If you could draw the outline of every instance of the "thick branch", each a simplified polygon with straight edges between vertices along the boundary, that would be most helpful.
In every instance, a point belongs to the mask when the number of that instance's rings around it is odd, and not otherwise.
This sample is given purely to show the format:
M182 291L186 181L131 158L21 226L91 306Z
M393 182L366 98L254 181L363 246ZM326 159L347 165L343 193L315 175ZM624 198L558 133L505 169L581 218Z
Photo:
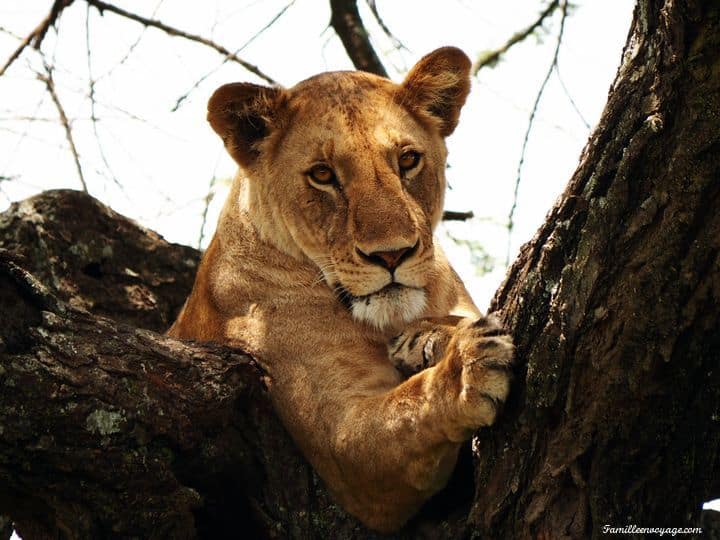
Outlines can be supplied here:
M269 531L281 538L301 536L300 531L320 537L326 536L328 523L350 539L359 525L334 507L314 474L299 455L274 414L262 382L262 373L248 356L227 348L173 341L136 325L162 325L167 301L174 303L172 318L190 287L197 253L189 248L172 246L80 192L53 191L15 205L0 217L0 245L10 249L0 249L0 385L7 390L0 394L0 516L10 515L24 538L67 536L85 538L128 537L156 538L231 537L241 530L250 537L262 537ZM92 315L82 307L92 307L94 311L114 311L132 326ZM42 245L44 257L28 260ZM48 286L27 271L30 265ZM174 277L185 284L180 291Z
M246 356L207 345L183 345L150 333L89 315L57 300L46 288L4 254L0 253L0 289L4 307L0 316L2 347L0 354L0 379L5 387L18 389L0 393L0 420L4 435L0 443L0 501L4 501L3 510L12 514L22 535L24 523L30 523L30 531L64 529L75 537L106 537L110 534L125 536L137 530L152 531L163 537L185 536L205 519L195 511L202 506L201 487L212 475L231 475L238 463L253 450L249 440L238 436L246 428L253 409L269 407L254 364ZM132 494L124 511L116 503L117 492ZM237 512L249 511L237 500ZM27 472L22 463L38 465ZM229 504L218 499L213 504ZM142 494L153 493L152 500Z
M358 11L356 0L330 0L332 14L330 24L340 38L348 55L357 69L387 77L386 71L370 42L368 33L363 23Z

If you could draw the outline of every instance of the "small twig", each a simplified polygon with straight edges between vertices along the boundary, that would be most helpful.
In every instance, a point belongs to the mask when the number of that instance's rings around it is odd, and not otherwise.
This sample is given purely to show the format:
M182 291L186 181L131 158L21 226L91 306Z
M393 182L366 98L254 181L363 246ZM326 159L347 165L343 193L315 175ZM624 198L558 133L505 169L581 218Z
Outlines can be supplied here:
M49 13L31 33L26 36L0 69L0 76L2 76L13 63L31 43L34 49L39 50L43 40L50 26L54 24L62 11L71 4L74 0L55 0Z
M174 106L172 107L171 112L176 112L182 104L189 96L197 88L209 77L218 71L221 67L227 63L230 57L226 56L219 64L196 81L185 93L178 97ZM240 47L233 51L232 55L236 55L248 46L278 20L296 1L292 0L287 4L262 28L252 36Z
M32 138L29 134L29 123L28 126L23 132L17 132L14 130L1 125L0 126L0 130L8 132L18 136L14 147L8 154L8 160L3 164L3 169L0 173L1 175L6 176L6 172L9 168L15 155L25 139L29 137ZM46 98L44 92L30 116L34 117L37 115L44 103Z
M0 121L5 122L39 122L54 123L58 120L56 118L46 117L37 117L26 115L19 115L17 116L0 116Z
M460 211L451 211L447 210L443 212L442 219L444 221L463 221L471 219L474 217L474 213L471 211L462 212Z
M376 53L370 42L368 33L364 26L357 7L356 0L330 0L331 14L330 24L340 39L348 55L352 61L356 69L387 77L387 72Z
M129 47L121 59L106 72L97 77L96 82L108 77L117 69L125 63L143 39L147 31L148 27L145 26L134 41ZM159 0L152 12L151 17L154 17L163 3L163 0Z
M375 0L365 0L376 21L382 30L385 34L392 42L394 47L398 50L408 50L406 46L394 35L386 25L384 21L381 17L378 10L377 5Z
M554 13L560 4L560 0L552 0L534 22L524 29L516 33L504 44L498 48L490 51L486 51L481 54L476 61L472 69L473 75L476 75L483 67L495 65L503 54L516 44L523 41L541 27L545 20ZM567 8L563 7L564 11Z
M218 44L213 41L198 35L189 33L167 25L158 20L146 18L122 9L114 5L98 0L84 0L90 5L99 10L102 15L104 11L108 11L117 15L134 21L143 25L156 28L172 36L181 37L187 40L199 43L213 49L226 57L230 60L242 66L247 70L271 84L276 84L276 81L261 71L258 67L251 64L240 58L224 47Z
M579 109L568 90L560 74L558 64L556 60L554 68L558 82L559 82L562 89L569 101L569 102L581 121L589 131L591 127Z
M0 131L17 136L17 141L15 147L15 151L20 147L25 140L32 141L53 149L66 150L66 145L64 144L58 143L52 140L29 134L29 130L21 131L6 127L7 126L0 125ZM14 157L14 153L10 152L10 158ZM57 123L57 118L55 118L52 123ZM6 175L3 171L0 175ZM8 166L4 167L7 171Z
M9 204L12 202L11 198L9 197L2 187L1 184L6 181L11 181L20 178L20 176L18 175L15 175L11 176L0 176L0 195L4 198L6 203Z
M2 183L16 180L20 178L20 175L0 175L0 195L5 199L6 203L10 203L11 201L10 197L7 194L2 187Z
M567 0L562 0L560 25L551 63L547 71L534 101L523 141L520 158L518 163L513 195L513 200L511 208L508 214L508 219L507 226L508 232L506 256L506 266L509 266L511 239L514 226L514 215L517 208L519 190L521 179L522 167L524 163L525 155L530 135L539 104L550 77L557 63L559 52L561 46L565 22L567 15Z
M89 4L86 8L85 33L86 41L86 51L88 75L88 79L89 91L88 96L90 101L91 113L91 123L98 149L99 154L106 169L113 181L120 190L124 192L124 188L113 171L104 152L97 125L98 120L96 112L95 85L97 81L93 79L92 64L92 59L90 43L90 7Z
M80 181L84 192L88 193L87 185L83 173L78 152L73 138L71 126L61 102L56 91L53 79L51 66L44 61L45 75L38 73L38 79L45 83L47 90L51 97L55 105L59 115L60 121L65 131L66 138L68 142L70 150L72 154Z
M197 249L201 249L205 234L205 229L207 222L208 213L210 205L215 195L214 191L213 191L217 178L214 172L209 183L207 193L203 200L204 204L201 216L201 223L197 245Z
M25 39L21 36L6 28L2 26L0 26L0 33L2 33L10 36L18 40L22 40Z

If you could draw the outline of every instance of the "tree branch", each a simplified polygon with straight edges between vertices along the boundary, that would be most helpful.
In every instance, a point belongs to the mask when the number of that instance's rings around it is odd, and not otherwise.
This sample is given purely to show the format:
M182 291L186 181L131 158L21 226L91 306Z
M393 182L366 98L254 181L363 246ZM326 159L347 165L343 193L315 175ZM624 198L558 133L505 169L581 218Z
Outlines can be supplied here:
M93 76L90 30L90 6L86 5L85 32L85 37L86 53L88 76L88 98L90 101L91 123L99 154L107 172L116 186L124 193L124 188L111 167L105 153L103 145L101 141L98 129L98 118L96 112L97 103L95 93L95 86L97 81Z
M330 0L331 12L331 25L340 39L347 53L356 69L376 74L384 77L388 76L386 71L370 42L368 32L364 26L357 7L356 0Z
M252 73L271 84L276 84L276 81L261 71L258 67L247 62L226 48L204 37L183 31L165 24L158 20L146 18L125 10L114 5L98 0L84 0L90 5L98 9L102 15L105 10L141 24L161 30L169 35L178 37L204 45L215 50L230 60L240 65Z
M480 54L473 66L472 71L473 75L477 75L482 68L487 66L492 68L500 59L500 57L516 44L523 41L541 27L545 20L553 14L560 4L560 0L552 0L535 21L527 27L511 36L508 41L498 48L490 51L486 51Z
M359 538L360 524L336 507L275 416L265 388L261 369L243 352L208 344L180 343L140 327L162 330L170 324L190 289L200 253L184 246L172 245L82 193L60 189L15 204L0 217L0 379L1 387L22 389L0 393L0 516L10 514L21 537L57 537L60 529L66 537L224 538L237 536L239 529L250 538L265 537L268 530L277 538L326 537ZM95 313L110 314L121 322L88 313L90 306ZM33 256L41 245L44 257Z
M564 27L567 15L567 0L562 0L561 5L561 15L560 26L555 47L553 53L552 60L539 89L532 107L522 145L520 157L518 162L516 176L513 193L512 205L508 213L507 232L506 266L509 265L512 233L514 228L514 216L517 208L519 189L521 181L522 168L524 161L529 138L540 101L544 93L545 88L556 65L564 31Z
M45 74L38 74L38 79L44 83L58 112L60 122L63 127L70 151L73 158L76 169L83 191L87 193L88 190L82 169L78 152L75 143L71 127L63 106L56 91L53 76L53 68L44 61Z
M588 131L592 128L578 107L564 82L559 69L557 59L554 65L554 68L557 79L571 106L576 113L578 117Z
M170 112L176 112L193 91L199 87L206 79L218 71L230 59L227 55L219 64L199 78L190 88L177 98L175 103ZM254 34L242 45L233 51L232 55L236 55L243 50L262 34L284 15L287 10L295 3L295 0L291 0L267 23L258 31Z
M22 53L26 47L32 43L33 48L39 50L43 40L48 30L56 21L65 8L72 4L73 0L55 0L48 15L40 23L19 45L0 69L0 76L2 76L7 70Z
M463 221L471 219L474 217L474 213L471 211L462 212L458 211L451 211L447 210L443 212L442 219L444 221Z
M387 26L384 21L381 17L375 0L365 0L372 13L376 21L382 30L385 34L390 40L395 48L399 50L403 49L407 50L407 48L390 30Z

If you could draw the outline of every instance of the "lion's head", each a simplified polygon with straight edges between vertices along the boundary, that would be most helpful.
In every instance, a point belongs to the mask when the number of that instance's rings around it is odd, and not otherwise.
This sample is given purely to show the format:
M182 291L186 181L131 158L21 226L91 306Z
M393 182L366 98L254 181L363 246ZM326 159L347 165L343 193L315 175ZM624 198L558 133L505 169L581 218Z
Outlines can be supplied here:
M380 328L406 323L420 316L425 308L428 287L438 276L433 275L433 230L441 218L445 186L446 147L443 139L453 132L470 87L470 61L462 51L454 48L441 48L421 59L401 84L364 72L339 72L319 74L288 89L270 88L247 83L228 84L218 89L208 103L208 120L247 177L246 195L262 238L297 258L309 258L321 271L325 281L351 310L355 318Z

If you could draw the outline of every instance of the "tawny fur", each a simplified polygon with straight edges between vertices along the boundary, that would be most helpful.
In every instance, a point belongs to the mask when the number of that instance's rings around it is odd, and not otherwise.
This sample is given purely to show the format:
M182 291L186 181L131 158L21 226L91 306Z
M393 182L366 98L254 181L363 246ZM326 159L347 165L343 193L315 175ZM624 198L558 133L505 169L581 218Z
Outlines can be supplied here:
M240 167L211 243L205 254L192 293L168 335L180 338L215 341L240 346L258 358L268 373L270 395L286 427L340 504L370 527L386 532L399 528L431 495L444 486L454 465L459 446L476 428L491 424L508 392L512 345L495 324L482 317L431 235L442 214L446 150L443 137L453 132L469 88L469 59L458 49L442 48L421 60L400 85L369 74L357 72L325 73L286 90L246 84L225 85L210 99L208 119ZM361 255L414 249L393 272ZM309 172L318 162L334 170L336 181L328 184L314 182ZM417 166L401 172L398 157L409 149L422 155Z

